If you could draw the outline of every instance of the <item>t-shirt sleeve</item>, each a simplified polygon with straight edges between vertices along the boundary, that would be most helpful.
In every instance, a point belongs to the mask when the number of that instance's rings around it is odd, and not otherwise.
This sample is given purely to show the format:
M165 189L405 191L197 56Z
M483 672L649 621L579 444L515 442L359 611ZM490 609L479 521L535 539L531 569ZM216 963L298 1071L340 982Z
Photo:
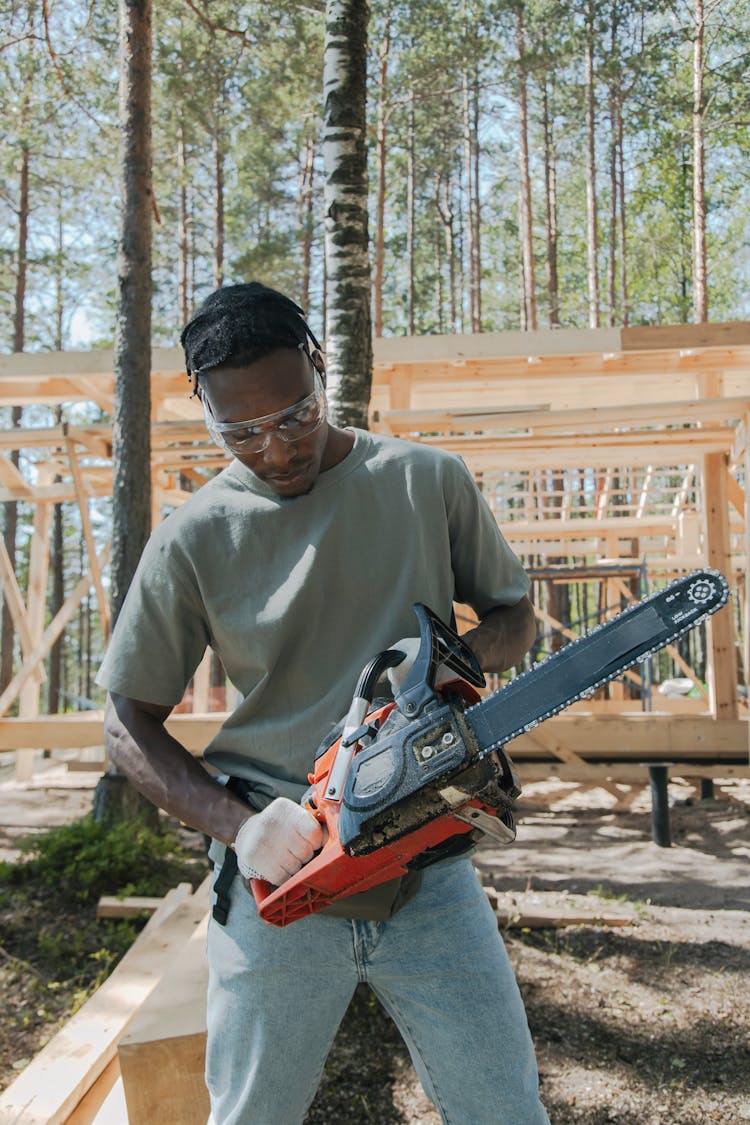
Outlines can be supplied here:
M173 706L179 703L186 687L202 658L210 639L206 615L196 580L191 569L165 533L167 520L153 533L146 546L122 607L96 680L99 685L117 693L145 702Z
M489 506L476 485L469 471L460 459L452 457L446 487L446 499L451 545L451 553L455 584L455 601L469 605L481 616L497 605L513 605L529 592L530 581L519 560L506 541Z

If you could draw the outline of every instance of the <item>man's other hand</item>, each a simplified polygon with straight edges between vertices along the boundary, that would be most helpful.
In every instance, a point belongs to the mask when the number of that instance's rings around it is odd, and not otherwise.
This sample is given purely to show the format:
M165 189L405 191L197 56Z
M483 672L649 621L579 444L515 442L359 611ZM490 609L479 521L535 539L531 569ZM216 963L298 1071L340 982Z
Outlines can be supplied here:
M420 644L420 638L416 637L401 638L389 648L406 653L403 660L400 664L387 668L387 674L394 696L399 692L407 676L413 666L419 652ZM439 686L459 677L445 664L441 663L436 671L434 688Z
M323 844L323 829L319 822L299 805L286 798L278 797L262 811L248 818L241 826L232 847L237 856L239 869L244 878L259 878L279 886L299 870Z

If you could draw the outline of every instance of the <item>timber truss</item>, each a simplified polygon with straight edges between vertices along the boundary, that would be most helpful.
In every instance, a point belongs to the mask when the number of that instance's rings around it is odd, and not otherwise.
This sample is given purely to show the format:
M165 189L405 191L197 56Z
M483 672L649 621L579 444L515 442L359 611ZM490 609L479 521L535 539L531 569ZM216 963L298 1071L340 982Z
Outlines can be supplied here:
M725 777L747 765L748 579L750 372L750 323L377 339L369 425L373 430L448 449L463 456L514 549L539 571L547 566L571 576L598 565L607 605L634 597L625 572L645 566L657 582L706 564L724 571L734 588L734 612L722 612L707 625L707 689L676 651L674 663L704 691L706 698L658 704L663 713L635 714L636 701L614 698L579 706L514 743L513 756L529 760L524 775L612 777L611 760L623 781L650 760L689 763L696 774ZM0 431L0 499L34 504L34 532L27 588L22 592L0 545L0 581L20 639L21 661L10 685L0 696L0 717L20 698L18 719L0 718L0 749L81 747L101 744L101 715L39 716L43 659L92 587L106 633L106 547L95 545L89 502L111 495L112 429L107 417L101 423ZM152 443L153 521L184 500L227 460L208 440L177 349L154 349L152 369ZM59 406L89 401L111 416L115 396L111 351L44 353L0 357L0 406ZM78 504L89 569L52 622L45 619L51 505L71 501ZM198 753L223 715L208 715L208 663L205 659L191 689L193 715L175 715L181 737ZM541 623L566 631L566 625L539 608ZM31 770L29 755L17 754L22 774ZM20 451L20 468L10 457Z

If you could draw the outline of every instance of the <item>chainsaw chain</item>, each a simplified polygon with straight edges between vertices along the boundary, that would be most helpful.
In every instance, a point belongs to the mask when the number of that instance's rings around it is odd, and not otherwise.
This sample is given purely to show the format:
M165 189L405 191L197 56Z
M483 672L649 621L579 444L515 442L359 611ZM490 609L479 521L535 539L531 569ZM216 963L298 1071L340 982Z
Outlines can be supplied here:
M661 642L631 661L626 662L609 674L549 710L538 718L520 726L501 741L483 748L477 757L482 758L521 735L528 732L576 702L590 697L596 690L636 664L643 663L660 650L700 624L725 605L729 597L729 589L723 574L714 568L703 568L698 574L716 576L723 591L721 599L717 604L672 634L668 640ZM668 590L667 586L625 608L613 618L599 624L584 634L569 642L562 651L586 641L596 633L605 628L615 620L619 620L641 609L647 604L658 599ZM534 675L541 665L537 665L515 677L512 683ZM468 719L474 710L481 708L487 699L468 707L465 713ZM690 575L686 575L684 580L689 580ZM500 688L495 695L505 689Z

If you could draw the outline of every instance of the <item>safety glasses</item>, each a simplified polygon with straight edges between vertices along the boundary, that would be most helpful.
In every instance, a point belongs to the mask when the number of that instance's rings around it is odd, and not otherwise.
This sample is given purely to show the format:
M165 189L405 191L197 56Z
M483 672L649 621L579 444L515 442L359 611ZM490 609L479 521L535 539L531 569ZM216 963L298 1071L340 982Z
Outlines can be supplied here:
M266 449L272 436L286 442L296 442L309 435L321 426L326 417L326 402L325 389L319 374L315 369L314 376L314 391L301 401L285 409L262 417L240 422L216 422L205 394L200 395L203 406L205 423L209 434L216 444L234 454L244 455L261 453Z

